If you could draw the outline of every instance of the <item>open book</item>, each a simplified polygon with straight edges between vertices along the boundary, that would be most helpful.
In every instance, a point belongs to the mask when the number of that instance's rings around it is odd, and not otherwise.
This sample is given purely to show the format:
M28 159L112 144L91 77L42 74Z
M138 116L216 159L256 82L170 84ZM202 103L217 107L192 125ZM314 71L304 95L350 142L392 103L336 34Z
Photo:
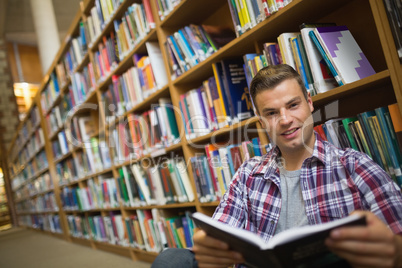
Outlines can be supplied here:
M229 244L230 248L235 251L240 252L246 260L245 264L251 267L301 267L345 267L346 262L328 250L324 242L329 235L330 231L337 227L359 225L366 225L366 220L364 216L355 215L351 215L345 218L319 225L305 226L290 229L276 235L267 243L260 237L256 234L246 230L233 227L218 221L196 211L192 216L195 223L209 235Z

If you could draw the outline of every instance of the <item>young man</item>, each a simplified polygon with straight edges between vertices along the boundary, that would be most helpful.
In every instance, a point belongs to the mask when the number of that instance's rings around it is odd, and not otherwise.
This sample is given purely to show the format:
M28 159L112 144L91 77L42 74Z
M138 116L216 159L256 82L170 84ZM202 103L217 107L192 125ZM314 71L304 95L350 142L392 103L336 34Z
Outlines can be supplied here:
M312 113L314 109L311 98L307 92L300 77L294 69L286 64L263 68L251 82L250 92L258 115L271 140L276 146L264 156L251 159L243 164L236 173L228 190L214 213L214 219L233 226L253 231L267 241L276 234L284 230L297 226L318 224L344 217L352 213L364 213L369 224L365 227L352 227L335 229L326 243L331 250L348 261L353 267L402 267L402 198L401 191L385 172L366 155L351 149L343 151L324 141L313 131ZM170 255L179 258L183 267L225 267L243 262L243 258L239 253L229 250L229 245L210 237L204 231L200 230L194 234L193 258L191 251L164 251L155 262L155 267Z

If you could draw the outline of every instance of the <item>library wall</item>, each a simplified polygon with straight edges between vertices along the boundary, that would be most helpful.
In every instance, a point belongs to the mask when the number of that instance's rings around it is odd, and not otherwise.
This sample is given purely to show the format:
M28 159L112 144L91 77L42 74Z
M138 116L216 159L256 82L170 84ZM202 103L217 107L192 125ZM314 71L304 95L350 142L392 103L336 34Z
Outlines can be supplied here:
M15 97L13 91L13 83L9 65L7 57L7 48L6 43L4 39L0 39L0 97L0 132L3 137L5 148L8 148L8 145L12 139L15 134L16 129L19 122L18 115L18 111Z

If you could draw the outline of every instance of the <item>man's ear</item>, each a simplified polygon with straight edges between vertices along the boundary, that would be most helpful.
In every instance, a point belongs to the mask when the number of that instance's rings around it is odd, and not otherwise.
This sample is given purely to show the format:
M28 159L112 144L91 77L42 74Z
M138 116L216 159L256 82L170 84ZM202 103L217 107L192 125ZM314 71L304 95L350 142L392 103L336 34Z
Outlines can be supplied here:
M307 102L310 108L311 114L314 110L314 108L312 98L310 92L307 92Z

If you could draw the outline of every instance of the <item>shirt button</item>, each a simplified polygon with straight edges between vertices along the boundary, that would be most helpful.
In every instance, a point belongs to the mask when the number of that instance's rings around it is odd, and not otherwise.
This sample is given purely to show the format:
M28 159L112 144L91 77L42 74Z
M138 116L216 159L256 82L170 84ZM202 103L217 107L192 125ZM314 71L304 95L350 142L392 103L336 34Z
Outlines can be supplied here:
M270 223L273 224L275 223L274 220L271 220Z

